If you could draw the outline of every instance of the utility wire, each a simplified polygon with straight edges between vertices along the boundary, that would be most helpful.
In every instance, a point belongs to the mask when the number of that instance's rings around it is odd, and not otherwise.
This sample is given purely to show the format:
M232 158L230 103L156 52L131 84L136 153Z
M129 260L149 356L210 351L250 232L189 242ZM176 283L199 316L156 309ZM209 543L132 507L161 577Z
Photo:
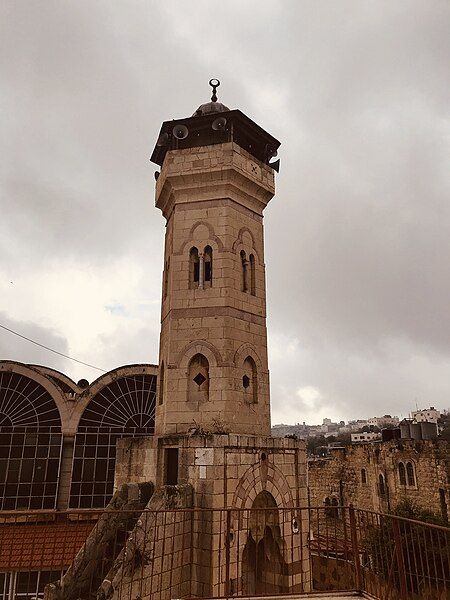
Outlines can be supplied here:
M106 372L106 370L100 368L84 362L69 356L53 349L44 345L21 334L1 324L0 323L0 328L1 328L17 336L38 346L56 354L73 361L83 365L97 370L102 372Z

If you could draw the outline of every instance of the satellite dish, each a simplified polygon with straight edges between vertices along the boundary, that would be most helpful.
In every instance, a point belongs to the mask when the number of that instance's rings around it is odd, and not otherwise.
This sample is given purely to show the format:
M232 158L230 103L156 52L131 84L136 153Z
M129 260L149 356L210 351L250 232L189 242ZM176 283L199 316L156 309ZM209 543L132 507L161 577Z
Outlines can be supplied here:
M224 117L218 117L213 121L211 126L214 131L224 131L228 120Z
M176 125L173 129L173 133L174 137L180 140L187 138L189 132L188 128L184 125Z
M160 135L157 141L157 146L160 147L167 145L169 141L169 134L166 132Z
M271 163L269 163L269 166L278 173L279 173L280 165L280 159L277 160Z

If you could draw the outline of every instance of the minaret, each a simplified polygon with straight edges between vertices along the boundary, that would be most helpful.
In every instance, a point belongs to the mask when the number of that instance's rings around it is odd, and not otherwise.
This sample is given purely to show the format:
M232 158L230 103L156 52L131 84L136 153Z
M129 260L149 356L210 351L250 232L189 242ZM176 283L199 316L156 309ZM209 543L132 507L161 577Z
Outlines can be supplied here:
M274 169L279 165L269 160L276 155L279 142L240 111L231 110L216 100L219 80L210 80L213 91L211 101L200 106L192 117L164 122L151 160L162 167L156 181L156 206L160 208L166 220L165 249L161 315L159 393L156 417L156 434L163 435L193 431L231 432L252 435L270 435L269 377L267 351L265 273L264 256L263 211L274 194Z

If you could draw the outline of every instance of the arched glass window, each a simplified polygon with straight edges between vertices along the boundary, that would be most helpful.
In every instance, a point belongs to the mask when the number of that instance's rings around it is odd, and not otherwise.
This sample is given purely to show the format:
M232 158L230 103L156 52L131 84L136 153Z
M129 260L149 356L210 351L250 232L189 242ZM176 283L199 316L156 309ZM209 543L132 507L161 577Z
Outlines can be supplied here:
M367 469L363 468L361 470L361 480L362 484L367 484L367 475L366 470Z
M161 362L159 377L159 396L158 401L159 405L163 405L164 384L165 370L164 365L164 361Z
M204 252L204 287L212 287L212 273L213 251L210 245L205 247Z
M386 489L385 482L383 474L379 474L379 494L382 498L383 497L386 495Z
M195 289L199 287L200 269L200 263L198 249L194 247L190 249L189 260L189 289Z
M0 372L0 510L35 509L56 509L62 444L61 422L59 412L53 397L41 384L26 376L15 372Z
M251 295L255 296L256 294L256 283L255 262L255 258L253 254L250 254L249 260L250 264L250 289Z
M249 404L253 404L258 402L258 392L257 371L256 364L254 360L250 355L245 360L243 364L243 370L242 383L244 396L244 400Z
M244 292L248 292L248 263L246 255L243 249L240 253L241 263L241 290Z
M81 418L75 438L75 443L69 506L73 508L97 508L106 506L112 496L113 491L117 440L124 437L131 437L154 434L157 376L146 374L123 376L104 386L89 402Z
M188 370L188 400L195 402L204 402L209 400L209 363L206 357L200 353L197 354L190 360Z
M405 486L406 486L406 472L405 467L403 462L400 462L398 465L398 470L400 485Z
M408 485L409 486L414 487L416 484L415 474L414 470L414 466L412 462L408 462L406 466L407 481Z

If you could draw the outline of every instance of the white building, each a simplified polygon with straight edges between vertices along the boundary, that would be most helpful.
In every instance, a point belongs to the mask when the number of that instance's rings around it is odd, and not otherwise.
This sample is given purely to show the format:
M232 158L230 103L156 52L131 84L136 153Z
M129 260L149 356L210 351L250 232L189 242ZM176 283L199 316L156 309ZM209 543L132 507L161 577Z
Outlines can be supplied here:
M351 436L351 442L353 443L370 442L376 440L381 439L381 435L379 433L369 432L362 432L360 433L352 433Z
M399 418L396 416L392 417L391 415L386 415L379 417L373 417L368 419L368 424L381 428L388 426L397 426L399 423Z
M433 407L429 407L431 408L414 411L411 413L411 417L417 422L426 422L437 423L441 415L440 411L437 410Z

